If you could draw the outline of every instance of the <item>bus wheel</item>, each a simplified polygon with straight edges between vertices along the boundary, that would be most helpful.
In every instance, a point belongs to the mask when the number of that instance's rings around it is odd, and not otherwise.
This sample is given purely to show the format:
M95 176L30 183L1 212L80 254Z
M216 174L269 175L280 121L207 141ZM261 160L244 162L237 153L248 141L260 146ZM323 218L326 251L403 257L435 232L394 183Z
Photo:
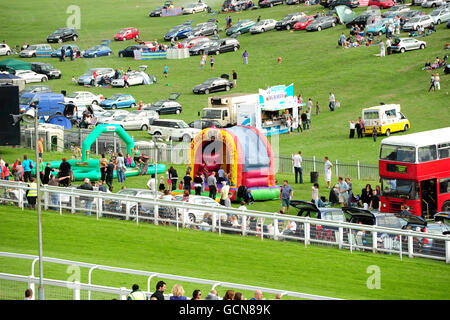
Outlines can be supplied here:
M409 128L407 124L405 124L403 131L405 131L406 132Z
M446 201L442 206L442 210L441 211L445 212L449 212L450 210L450 201Z
M390 129L387 129L385 134L386 134L387 137L391 136L390 135Z

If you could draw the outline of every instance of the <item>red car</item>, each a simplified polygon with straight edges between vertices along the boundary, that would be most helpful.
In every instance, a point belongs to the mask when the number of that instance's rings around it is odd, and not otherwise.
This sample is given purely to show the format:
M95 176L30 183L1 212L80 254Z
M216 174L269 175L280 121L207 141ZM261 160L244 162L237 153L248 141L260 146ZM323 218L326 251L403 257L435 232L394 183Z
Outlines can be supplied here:
M128 27L130 28L125 28L120 30L114 37L114 40L119 41L123 41L131 39L138 38L139 36L139 31L138 29L133 27Z
M182 45L185 47L190 48L194 46L197 43L204 41L211 40L207 37L201 36L200 37L196 37L194 38L188 39L182 42Z
M315 16L306 16L300 20L296 23L294 24L293 29L294 30L298 31L301 30L305 30L306 26L308 26L315 18Z
M369 0L368 6L377 6L384 9L389 8L397 4L392 0Z

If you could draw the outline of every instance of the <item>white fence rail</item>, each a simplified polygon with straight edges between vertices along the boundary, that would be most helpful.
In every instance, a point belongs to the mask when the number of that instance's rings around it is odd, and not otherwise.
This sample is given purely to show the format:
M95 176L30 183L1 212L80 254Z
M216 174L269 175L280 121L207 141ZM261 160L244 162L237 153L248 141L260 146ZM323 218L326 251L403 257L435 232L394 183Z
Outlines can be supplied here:
M127 294L131 293L131 289L123 288L117 288L92 284L92 274L94 270L100 270L118 273L123 273L148 277L146 294L151 296L151 280L155 278L200 284L207 285L211 285L213 289L221 287L253 291L258 289L265 293L278 294L295 298L314 300L341 300L336 298L276 289L219 281L168 274L163 273L122 268L94 264L47 257L43 257L43 261L58 264L89 268L88 279L88 284L75 282L47 279L43 279L44 285L48 285L68 288L74 291L73 296L75 300L80 300L80 290L88 290L87 300L91 300L91 292L101 292L119 295L121 300L125 300ZM28 283L30 288L35 292L34 288L34 284L39 282L39 278L34 276L34 271L35 263L39 260L38 256L5 252L0 252L0 257L33 260L31 268L31 275L28 276L0 273L0 279L24 282ZM167 301L171 295L165 295Z
M43 205L45 209L56 209L61 215L63 210L73 213L84 212L88 214L94 213L97 219L104 217L133 220L139 223L169 224L181 228L194 228L206 231L225 233L257 236L262 240L267 239L296 241L303 242L305 246L313 243L336 247L340 249L359 250L399 255L401 260L404 254L411 258L416 257L422 257L446 261L450 264L450 236L438 235L427 233L398 229L308 218L249 210L242 210L231 208L209 206L176 201L169 201L151 198L151 194L144 197L140 197L93 191L87 191L74 188L65 188L45 186L41 188L43 195ZM24 208L26 203L25 193L29 188L27 184L8 181L0 181L0 203L11 204ZM232 224L230 216L236 216L238 224ZM293 230L286 227L289 222Z

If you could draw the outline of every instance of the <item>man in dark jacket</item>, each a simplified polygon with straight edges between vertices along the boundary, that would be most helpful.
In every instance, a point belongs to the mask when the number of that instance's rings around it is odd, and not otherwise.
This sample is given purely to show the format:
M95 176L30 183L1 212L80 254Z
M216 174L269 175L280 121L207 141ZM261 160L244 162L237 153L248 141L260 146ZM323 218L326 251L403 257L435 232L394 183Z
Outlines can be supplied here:
M166 289L166 283L163 281L159 281L156 285L156 291L151 295L150 300L165 300L164 296L163 294Z
M114 160L112 159L111 158L106 168L106 183L108 186L110 191L112 191L112 187L114 174Z
M80 196L80 201L84 201L85 203L85 210L86 208L85 214L89 216L91 216L91 212L92 208L93 198L84 196ZM90 179L86 178L84 179L84 183L77 188L80 189L89 191L93 191L93 188L90 182Z

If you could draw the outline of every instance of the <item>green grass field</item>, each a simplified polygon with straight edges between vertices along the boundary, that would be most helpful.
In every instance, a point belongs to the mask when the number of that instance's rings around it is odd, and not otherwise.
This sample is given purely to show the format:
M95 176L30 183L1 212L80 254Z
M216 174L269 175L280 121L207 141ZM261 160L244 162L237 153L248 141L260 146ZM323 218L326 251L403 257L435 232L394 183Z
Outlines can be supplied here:
M45 256L141 270L151 271L273 288L348 299L450 299L448 266L441 262L415 258L411 259L404 257L401 262L399 256L357 252L317 246L305 246L301 243L286 241L261 240L252 236L242 237L238 235L215 234L192 230L185 230L142 223L138 226L134 223L104 218L98 221L94 217L66 214L60 216L52 212L43 212L43 252ZM7 208L0 211L1 251L14 252L37 255L37 221L35 211ZM148 280L144 277L132 276L101 271L94 271L93 280L95 284L129 288L135 281L145 288ZM1 272L30 275L31 261L0 258ZM71 274L66 273L67 266L44 263L44 277L66 280ZM368 266L378 266L380 270L381 289L368 289L366 283L370 275L367 271ZM211 288L182 282L188 297L196 287L207 293ZM82 269L80 282L87 282L87 269ZM223 296L226 288L218 288L219 295ZM243 292L246 298L251 298L252 292ZM174 281L167 281L169 291ZM268 299L272 299L274 295L264 295ZM152 280L152 288L158 281Z
M441 74L441 91L428 93L430 72L421 70L426 61L449 53L442 48L450 41L450 32L443 24L436 27L437 31L425 39L428 48L379 58L379 46L344 49L336 47L341 32L350 32L342 25L319 32L272 31L259 35L245 34L239 37L241 48L237 53L226 53L215 57L215 70L199 71L200 59L136 61L130 58L118 58L117 52L135 42L112 42L113 56L62 62L54 58L37 58L25 60L50 62L64 73L61 80L49 80L48 85L56 92L63 90L70 92L87 89L71 83L72 76L78 77L92 67L135 68L143 63L149 66L148 72L158 76L158 84L125 89L105 88L91 88L87 90L107 96L124 91L147 104L166 97L172 92L182 92L179 102L183 105L183 114L163 117L178 117L188 122L198 119L198 112L207 105L207 96L192 94L192 87L208 78L237 70L239 86L230 93L255 93L258 89L273 85L294 83L294 92L321 104L320 116L312 115L311 129L303 134L280 135L280 154L287 156L302 149L303 156L321 159L326 155L335 160L377 164L381 136L375 144L371 138L348 140L348 121L359 117L363 108L385 103L399 103L411 123L411 133L448 126L450 117L449 76ZM450 299L448 266L441 262L405 258L401 263L398 256L378 255L311 246L306 248L299 243L263 241L254 238L211 234L144 224L138 225L105 219L101 221L76 215L57 216L53 213L44 213L44 255L53 257L241 283L351 299ZM210 18L206 13L176 17L149 18L148 13L162 1L80 1L75 2L81 8L81 26L76 44L83 49L96 45L103 39L110 39L123 27L134 26L140 28L140 40L163 42L163 35L173 26L193 18L195 25ZM46 37L56 29L64 26L70 14L66 13L68 3L49 1L20 1L0 3L0 21L3 39L11 46L15 45L45 43ZM6 251L37 254L35 216L33 212L0 207L0 250ZM300 11L310 14L323 10L321 6L306 7L281 5L273 8L231 14L233 20L259 17L281 19L288 13ZM110 273L97 272L95 276L96 283L128 287L135 281L147 281L126 276L112 277ZM369 290L366 286L368 265L380 266L382 274L381 290ZM29 263L1 259L1 271L29 275ZM0 147L0 154L8 163L34 152L29 149ZM294 185L294 199L311 200L311 186L308 176L304 185ZM281 208L281 201L255 203L251 209L275 212ZM45 277L66 278L65 269L46 265ZM331 90L340 101L342 107L331 113L327 106L328 94ZM126 187L144 188L148 177L127 178ZM57 160L71 153L44 153L44 161ZM376 181L354 181L353 188L358 192L367 182L376 185ZM149 140L146 132L132 132L136 140ZM243 65L241 56L244 49L249 52L249 65ZM225 28L225 13L215 16L219 21L219 28ZM168 80L161 77L165 62L170 67ZM276 174L277 181L287 178L293 183L293 175ZM218 10L222 2L209 2L214 10ZM328 196L321 177L321 195ZM187 295L196 288L186 283ZM185 166L179 165L175 167L182 176ZM283 57L283 64L277 64L277 56ZM121 186L116 182L114 187L117 192ZM366 8L357 8L356 13L362 12ZM87 280L87 270L82 276Z

